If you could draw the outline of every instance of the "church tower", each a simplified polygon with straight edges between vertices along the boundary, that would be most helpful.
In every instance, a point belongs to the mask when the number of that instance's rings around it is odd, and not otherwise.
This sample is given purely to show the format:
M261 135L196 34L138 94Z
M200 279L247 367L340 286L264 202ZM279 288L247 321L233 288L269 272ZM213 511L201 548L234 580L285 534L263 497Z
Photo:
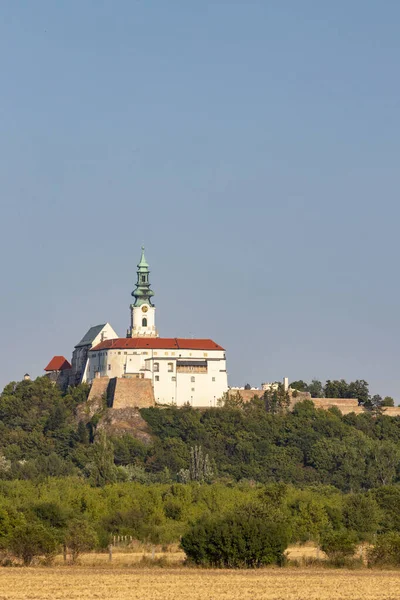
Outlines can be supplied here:
M144 248L142 245L142 252L140 261L138 265L136 289L131 293L135 300L130 306L131 314L131 323L130 328L127 333L127 337L158 337L158 333L155 326L155 307L151 300L155 293L150 289L149 276L149 266L146 260L144 252Z

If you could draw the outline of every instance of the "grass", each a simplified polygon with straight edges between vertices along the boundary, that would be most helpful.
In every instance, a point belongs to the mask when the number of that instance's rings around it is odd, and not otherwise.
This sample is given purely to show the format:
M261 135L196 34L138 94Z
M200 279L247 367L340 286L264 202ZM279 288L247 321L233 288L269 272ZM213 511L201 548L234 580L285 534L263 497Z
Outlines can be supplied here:
M348 571L344 570L332 571L313 569L281 569L275 568L249 571L208 570L181 568L150 569L133 567L126 569L115 567L108 569L82 566L74 567L55 567L49 568L0 568L0 600L79 600L96 598L102 600L218 600L222 598L231 600L399 600L400 573L393 571Z

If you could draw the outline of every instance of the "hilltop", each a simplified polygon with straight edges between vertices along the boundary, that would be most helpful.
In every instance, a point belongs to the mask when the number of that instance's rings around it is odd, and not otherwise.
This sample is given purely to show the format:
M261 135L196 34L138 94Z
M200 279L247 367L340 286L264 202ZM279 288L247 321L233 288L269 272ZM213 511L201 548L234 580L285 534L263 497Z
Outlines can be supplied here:
M132 409L116 418L101 399L94 407L87 403L89 388L83 384L62 392L45 377L7 385L0 397L0 478L5 479L42 479L49 476L79 475L97 486L107 482L131 480L145 482L228 481L283 482L301 486L321 484L332 485L343 491L367 490L382 485L400 481L400 418L369 413L343 415L335 408L320 410L309 401L297 402L292 412L271 410L262 399L255 399L245 404L227 401L224 407L198 410L189 407Z

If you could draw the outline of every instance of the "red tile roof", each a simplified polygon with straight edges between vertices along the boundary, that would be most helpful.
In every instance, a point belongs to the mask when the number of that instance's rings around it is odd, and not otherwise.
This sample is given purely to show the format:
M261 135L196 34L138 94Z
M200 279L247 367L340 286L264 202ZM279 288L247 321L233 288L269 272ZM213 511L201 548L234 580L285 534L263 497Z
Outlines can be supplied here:
M177 350L181 349L194 350L223 350L225 349L210 339L194 339L172 338L144 338L121 338L105 340L90 350L95 351L113 349L168 349Z
M68 360L63 356L54 356L44 370L47 371L58 371L62 370L71 369L72 367Z

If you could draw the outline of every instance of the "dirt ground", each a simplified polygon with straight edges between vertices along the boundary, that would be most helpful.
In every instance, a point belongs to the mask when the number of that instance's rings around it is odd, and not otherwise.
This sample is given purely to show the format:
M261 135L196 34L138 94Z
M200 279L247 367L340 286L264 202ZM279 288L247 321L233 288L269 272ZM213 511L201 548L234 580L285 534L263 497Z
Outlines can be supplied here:
M393 571L354 571L319 569L279 568L248 571L209 570L181 568L144 568L134 567L123 569L111 566L103 567L68 566L62 567L0 568L0 600L81 600L85 599L126 600L274 600L400 600L400 573Z

